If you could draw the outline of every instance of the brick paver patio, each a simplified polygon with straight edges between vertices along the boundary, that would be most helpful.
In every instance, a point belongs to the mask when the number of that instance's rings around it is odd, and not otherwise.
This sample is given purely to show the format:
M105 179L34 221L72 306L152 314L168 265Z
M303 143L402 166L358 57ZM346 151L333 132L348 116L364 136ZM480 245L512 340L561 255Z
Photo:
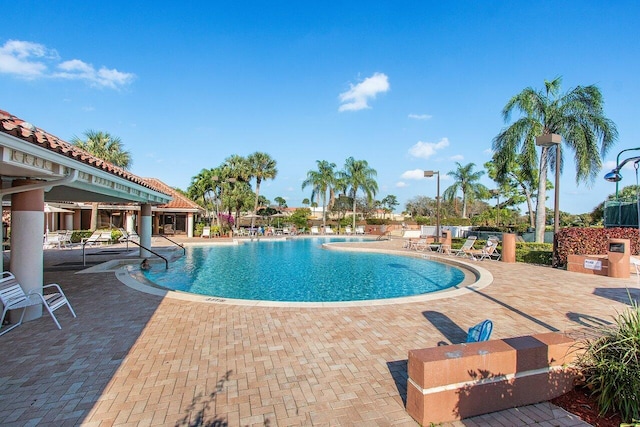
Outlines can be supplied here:
M83 261L78 249L45 251L45 282L61 283L79 317L74 320L65 308L56 312L63 329L59 331L46 315L0 337L0 425L71 425L104 426L108 425L327 426L416 426L405 410L408 350L464 340L466 327L490 317L495 325L493 339L553 331L576 333L608 320L625 306L626 286L631 286L638 297L636 281L585 275L530 265L483 261L481 265L494 275L494 283L484 289L462 296L419 303L331 308L255 307L184 301L141 293L122 284L113 273L75 274L80 268L71 264ZM459 426L496 425L587 425L581 421L547 402L452 423ZM96 248L89 257L92 261L112 259L115 255Z

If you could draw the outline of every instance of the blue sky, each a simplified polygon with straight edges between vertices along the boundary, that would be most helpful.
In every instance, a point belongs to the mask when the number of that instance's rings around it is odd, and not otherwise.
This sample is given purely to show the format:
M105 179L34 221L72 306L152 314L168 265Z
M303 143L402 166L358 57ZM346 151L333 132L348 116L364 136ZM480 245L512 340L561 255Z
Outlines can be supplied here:
M231 154L247 155L258 150L269 153L278 163L278 178L264 183L261 191L267 198L284 197L290 206L299 206L310 190L301 191L301 183L317 160L329 160L341 167L348 156L366 160L378 172L379 200L391 193L403 204L416 195L435 197L436 180L422 178L422 169L440 170L442 191L453 182L446 175L456 164L475 163L480 170L491 157L491 143L504 125L500 112L510 97L527 87L542 88L544 80L562 76L564 91L579 85L598 84L605 98L605 112L618 126L619 140L604 159L605 166L594 183L575 185L575 163L567 156L560 187L560 210L575 213L589 212L616 188L601 177L614 166L617 152L640 145L640 39L637 24L640 20L640 1L521 2L508 1L409 2L142 2L0 1L4 9L13 11L0 27L0 107L67 141L91 128L119 136L133 156L132 173L155 177L183 190L200 170L217 166ZM634 169L625 170L621 186L636 184ZM487 178L482 182L492 189L495 185ZM553 207L553 194L546 205Z

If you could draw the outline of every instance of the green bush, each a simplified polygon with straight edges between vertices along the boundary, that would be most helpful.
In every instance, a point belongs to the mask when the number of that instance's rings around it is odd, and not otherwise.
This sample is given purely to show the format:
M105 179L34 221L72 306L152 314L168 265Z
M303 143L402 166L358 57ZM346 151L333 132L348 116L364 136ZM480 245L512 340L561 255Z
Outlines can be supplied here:
M391 224L392 221L389 219L373 218L369 218L367 219L366 220L366 224L369 225L384 225Z
M553 245L550 243L520 242L516 244L516 262L521 262L531 264L548 265L552 265L553 251Z
M617 316L614 326L602 329L600 337L582 342L583 354L579 357L578 365L585 376L586 384L597 398L601 416L610 411L618 411L621 415L624 422L630 422L640 420L640 307L636 301L632 301L631 307Z
M71 238L71 242L73 243L77 243L81 242L83 238L89 238L93 233L92 231L86 230L74 230Z

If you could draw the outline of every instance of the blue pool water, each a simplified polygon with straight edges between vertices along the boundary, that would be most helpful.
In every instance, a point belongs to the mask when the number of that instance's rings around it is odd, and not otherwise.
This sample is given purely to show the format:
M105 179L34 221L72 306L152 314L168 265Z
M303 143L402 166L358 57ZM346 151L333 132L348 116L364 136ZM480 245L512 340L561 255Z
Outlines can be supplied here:
M172 263L166 271L157 264L144 275L157 285L170 289L223 298L275 301L306 302L327 302L381 299L401 297L438 291L458 285L464 278L464 273L459 269L449 265L422 259L376 253L333 251L320 248L323 243L346 240L338 238L307 238L290 240L248 242L240 245L220 246L186 247L187 255Z

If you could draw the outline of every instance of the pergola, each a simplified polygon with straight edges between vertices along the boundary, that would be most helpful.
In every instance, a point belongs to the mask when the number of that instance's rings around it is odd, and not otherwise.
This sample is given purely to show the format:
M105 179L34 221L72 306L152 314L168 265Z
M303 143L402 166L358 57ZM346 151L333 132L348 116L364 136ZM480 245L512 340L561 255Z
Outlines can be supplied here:
M172 198L130 172L97 158L17 117L0 109L0 199L11 198L11 248L10 269L26 291L43 289L43 248L44 202L90 202L135 203L140 205L141 214L139 231L141 246L150 247L151 239L151 205L168 203ZM41 316L41 307L32 307L24 319L33 319ZM144 257L151 255L141 247L139 256ZM0 269L4 270L3 262L0 258Z

